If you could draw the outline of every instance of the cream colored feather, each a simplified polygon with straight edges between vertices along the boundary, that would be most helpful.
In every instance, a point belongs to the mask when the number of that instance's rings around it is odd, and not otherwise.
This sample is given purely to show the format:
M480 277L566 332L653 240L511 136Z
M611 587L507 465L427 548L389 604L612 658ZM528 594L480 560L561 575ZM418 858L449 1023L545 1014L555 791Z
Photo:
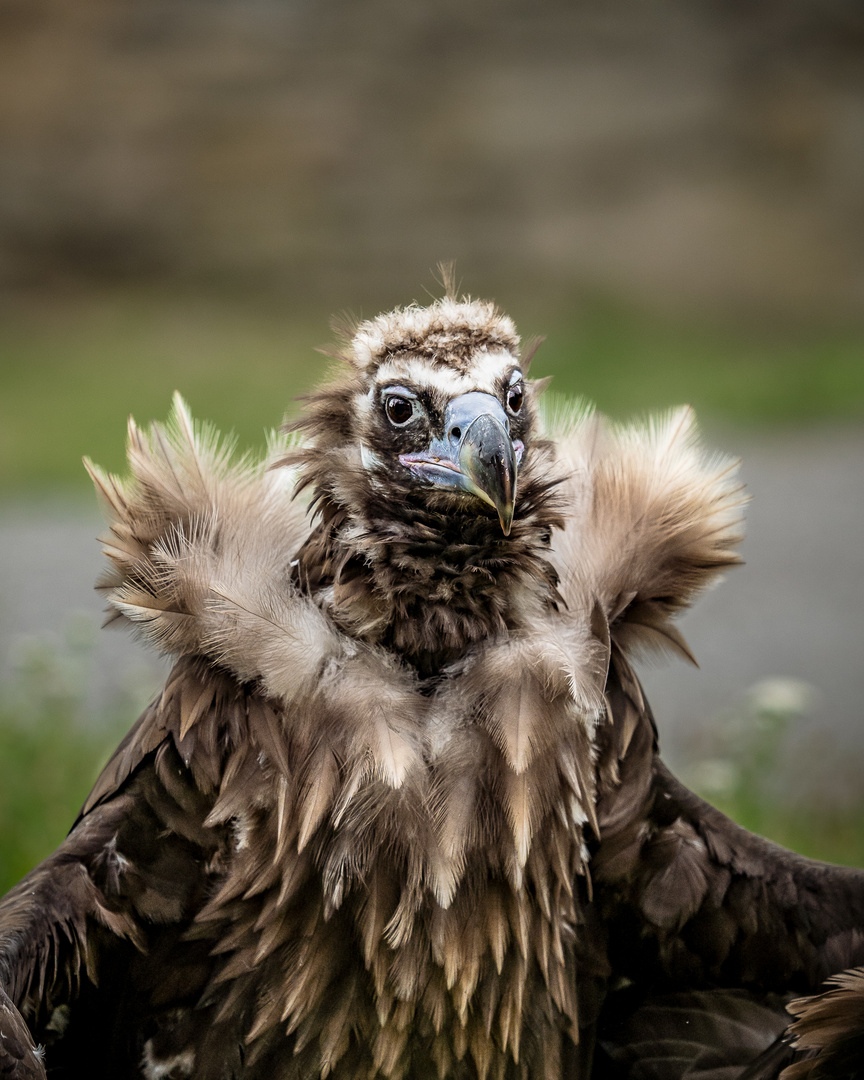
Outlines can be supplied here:
M201 928L222 920L226 925L210 990L226 1023L243 1000L253 964L286 972L257 1003L246 1034L251 1062L266 1054L276 1031L296 1034L297 1054L314 1045L322 1077L348 1053L347 1017L369 1042L371 1069L392 1080L404 1075L407 1031L447 1032L429 1044L441 1076L470 1056L480 1077L505 1074L507 1060L519 1067L527 1026L550 1032L563 1023L575 1039L580 1021L572 978L573 944L561 929L577 921L576 880L587 875L587 830L598 832L596 734L599 723L621 724L618 740L626 750L629 715L607 713L604 690L611 649L667 641L684 648L669 620L733 560L741 493L728 464L703 458L687 412L641 427L614 429L584 410L565 414L558 431L564 524L552 549L565 605L543 605L525 584L519 631L478 641L430 689L397 654L358 637L356 620L337 625L326 594L315 603L291 584L290 558L309 536L309 522L286 473L246 460L230 464L230 449L196 428L179 398L171 422L146 434L130 425L131 480L127 485L92 469L110 519L105 549L114 569L106 585L110 606L162 650L180 656L179 697L181 740L190 740L215 706L216 689L193 673L201 655L253 689L221 778L206 825L233 827L236 838L233 869L196 919ZM351 910L374 997L332 996L340 978L339 912ZM374 364L393 327L378 320L359 341L356 365ZM561 1046L542 1038L529 1057L535 1075L559 1076ZM484 331L492 342L512 331L489 311ZM449 340L448 308L433 333ZM255 897L254 916L238 916Z
M286 587L288 553L298 548L310 528L302 504L290 498L290 478L246 459L230 464L231 444L220 444L211 431L197 431L180 397L167 427L154 425L149 437L130 422L131 481L127 485L88 464L109 517L110 531L103 546L114 568L103 584L113 611L138 625L158 649L177 654L205 651L244 679L260 678L271 693L286 700L306 695L326 665L355 655L355 643L337 632L323 613ZM562 580L561 591L578 620L596 598L610 621L633 624L633 643L687 649L669 620L736 559L744 497L733 460L705 455L698 444L692 412L685 409L640 426L613 427L583 408L559 408L548 425L568 474L564 489L566 525L554 541L554 559ZM360 681L375 685L383 659L366 658ZM523 763L530 749L530 731L524 726L512 747ZM563 671L573 653L570 640L559 652ZM372 735L383 749L391 737L384 731ZM385 768L396 779L404 769L393 761ZM583 688L571 677L571 689L577 697Z
M583 609L593 595L610 623L616 623L616 638L623 647L667 648L693 659L670 619L717 579L723 569L740 561L735 549L742 537L742 509L747 500L733 459L705 453L699 443L693 412L687 407L641 424L614 426L581 406L569 410L560 406L552 409L546 425L569 472L563 497L570 512L563 532L555 537L555 562L562 579L561 591L570 606Z

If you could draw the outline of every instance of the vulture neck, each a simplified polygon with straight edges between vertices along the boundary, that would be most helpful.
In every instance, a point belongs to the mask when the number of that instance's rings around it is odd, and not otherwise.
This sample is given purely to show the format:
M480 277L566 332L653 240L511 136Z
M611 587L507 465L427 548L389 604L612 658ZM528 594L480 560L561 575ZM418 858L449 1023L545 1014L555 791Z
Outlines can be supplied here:
M395 651L417 669L422 678L432 678L460 659L475 642L521 630L562 603L557 590L557 576L547 557L553 529L563 525L550 493L557 481L533 481L529 475L521 483L511 535L504 537L497 519L467 502L440 509L430 508L422 492L389 500L384 492L368 492L361 506L342 506L327 493L320 493L316 504L320 520L296 556L293 579L350 635Z

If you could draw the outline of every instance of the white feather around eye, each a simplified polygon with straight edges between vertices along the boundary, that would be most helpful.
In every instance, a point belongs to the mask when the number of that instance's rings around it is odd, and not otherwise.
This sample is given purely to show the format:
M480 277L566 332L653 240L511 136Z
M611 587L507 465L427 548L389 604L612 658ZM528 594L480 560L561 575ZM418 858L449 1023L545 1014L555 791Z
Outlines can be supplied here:
M466 298L444 297L427 306L412 305L379 315L358 326L352 342L353 362L361 369L375 368L389 354L433 351L445 355L453 349L487 347L517 354L520 342L515 326L510 318L497 310L494 303Z

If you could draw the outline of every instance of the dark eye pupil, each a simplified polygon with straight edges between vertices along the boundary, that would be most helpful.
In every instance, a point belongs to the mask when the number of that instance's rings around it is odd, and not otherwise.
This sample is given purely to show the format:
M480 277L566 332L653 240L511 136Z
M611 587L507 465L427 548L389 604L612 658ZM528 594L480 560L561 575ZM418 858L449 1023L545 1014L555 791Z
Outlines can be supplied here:
M414 411L413 404L408 400L398 397L389 397L386 403L386 412L389 419L394 425L401 425L407 423L413 415Z
M517 386L510 389L508 396L508 405L510 409L514 414L519 412L522 406L523 400L523 390L521 386Z

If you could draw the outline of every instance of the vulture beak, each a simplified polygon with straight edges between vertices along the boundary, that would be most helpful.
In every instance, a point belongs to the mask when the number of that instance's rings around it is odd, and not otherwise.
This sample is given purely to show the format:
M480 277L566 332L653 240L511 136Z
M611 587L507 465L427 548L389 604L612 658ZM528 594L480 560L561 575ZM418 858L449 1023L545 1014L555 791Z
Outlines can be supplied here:
M433 439L427 452L400 455L400 461L416 475L440 487L455 488L477 496L496 510L504 536L509 535L514 513L517 471L524 449L522 442L510 440L509 419L501 403L489 393L471 392L453 399L445 410L443 439Z

